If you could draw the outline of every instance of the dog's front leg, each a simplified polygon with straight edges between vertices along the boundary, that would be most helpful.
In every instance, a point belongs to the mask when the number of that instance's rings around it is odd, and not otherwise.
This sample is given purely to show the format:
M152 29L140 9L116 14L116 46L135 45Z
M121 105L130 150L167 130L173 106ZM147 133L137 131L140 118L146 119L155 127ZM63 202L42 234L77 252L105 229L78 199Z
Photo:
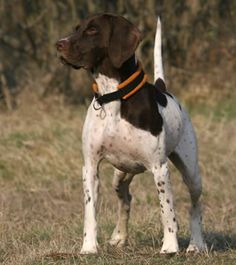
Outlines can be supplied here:
M173 253L178 252L179 248L177 238L177 224L173 204L173 197L172 193L170 180L168 168L167 161L163 163L157 163L153 168L153 172L156 185L159 197L161 209L162 225L163 223L164 233L163 243L161 253Z
M84 220L84 234L83 245L80 253L83 254L92 254L97 253L97 233L96 210L96 206L98 194L99 182L98 173L97 171L98 163L97 163L90 161L86 161L84 166L83 169L83 178L84 200L85 207Z

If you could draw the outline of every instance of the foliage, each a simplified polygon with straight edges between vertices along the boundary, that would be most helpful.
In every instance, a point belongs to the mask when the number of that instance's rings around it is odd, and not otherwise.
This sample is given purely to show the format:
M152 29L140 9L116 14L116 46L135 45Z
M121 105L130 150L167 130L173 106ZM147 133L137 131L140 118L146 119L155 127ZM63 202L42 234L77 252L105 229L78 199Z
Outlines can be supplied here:
M143 33L143 40L139 48L138 53L147 72L152 76L153 55L153 45L157 13L162 16L163 30L164 59L168 75L167 80L172 89L180 90L183 85L194 77L196 72L201 73L210 72L215 66L224 64L223 74L233 71L233 60L236 52L235 48L236 6L235 1L215 0L196 0L192 1L186 0L174 1L170 0L126 1L122 0L114 1L61 0L55 1L45 0L41 1L20 0L0 0L0 43L1 47L0 52L1 61L0 74L6 81L8 88L13 92L21 91L27 84L32 83L32 89L38 90L40 94L46 95L55 89L79 101L90 95L87 88L90 84L88 78L82 71L76 72L61 66L56 58L55 43L59 38L70 33L75 25L91 13L100 12L111 12L123 15L139 26ZM210 74L209 80L214 76ZM6 87L2 85L2 90ZM226 61L228 66L225 66Z

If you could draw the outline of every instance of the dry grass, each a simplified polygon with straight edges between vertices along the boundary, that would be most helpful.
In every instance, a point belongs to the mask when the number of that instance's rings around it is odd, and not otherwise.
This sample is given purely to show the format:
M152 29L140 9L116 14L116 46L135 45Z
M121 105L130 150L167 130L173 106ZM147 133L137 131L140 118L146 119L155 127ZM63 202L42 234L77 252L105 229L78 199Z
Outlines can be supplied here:
M40 103L34 94L28 94L27 98L22 100L23 104L16 112L0 114L1 129L0 136L0 263L5 265L72 264L199 264L233 264L236 258L236 195L235 191L236 185L235 173L236 169L235 159L236 155L236 128L235 121L222 118L216 120L212 115L201 115L196 111L192 117L198 133L200 152L200 162L204 183L203 197L205 233L209 248L209 253L195 256L187 256L184 251L187 245L189 237L188 226L188 210L189 204L187 191L176 171L172 169L172 179L175 196L175 201L180 227L179 238L181 249L179 256L165 257L159 255L162 231L160 221L158 202L153 180L149 174L138 175L131 185L133 201L130 224L130 235L128 247L123 250L117 250L109 247L107 242L115 224L116 216L116 198L111 187L112 168L105 163L102 165L100 202L99 207L99 228L100 255L89 257L78 256L82 241L83 206L82 199L81 174L82 159L81 154L81 130L86 110L83 106L79 107L63 106L59 98L51 98Z

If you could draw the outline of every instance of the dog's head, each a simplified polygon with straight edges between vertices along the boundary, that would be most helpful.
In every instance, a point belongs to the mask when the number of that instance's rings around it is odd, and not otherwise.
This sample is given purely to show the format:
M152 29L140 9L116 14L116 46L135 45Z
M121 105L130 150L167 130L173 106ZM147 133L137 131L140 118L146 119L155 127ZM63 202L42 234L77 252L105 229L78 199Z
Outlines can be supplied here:
M123 17L110 14L103 14L99 15L95 15L84 20L80 25L76 27L74 32L67 37L60 40L56 43L56 47L62 62L73 67L73 68L78 69L82 67L89 70L97 68L105 59L110 61L114 68L120 68L124 62L130 58L134 53L140 41L140 32L137 27L124 18Z

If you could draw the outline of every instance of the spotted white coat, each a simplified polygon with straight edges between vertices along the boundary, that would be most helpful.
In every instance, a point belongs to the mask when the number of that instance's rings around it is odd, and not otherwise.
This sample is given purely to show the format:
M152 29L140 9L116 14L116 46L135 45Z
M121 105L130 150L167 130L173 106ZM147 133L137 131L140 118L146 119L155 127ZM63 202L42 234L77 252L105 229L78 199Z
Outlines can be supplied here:
M190 193L192 207L190 213L190 219L191 239L187 251L199 251L207 249L202 237L201 218L201 212L199 199L201 192L201 178L199 174L196 138L191 122L186 112L174 97L167 96L167 106L163 107L159 106L160 113L163 118L163 129L157 137L152 135L150 132L137 128L122 118L120 112L120 101L114 101L106 104L98 110L94 109L95 99L90 105L84 125L82 138L84 162L83 173L84 201L85 205L84 228L84 238L81 253L86 254L97 253L98 249L97 236L96 206L97 202L99 183L99 175L98 171L100 161L104 158L108 160L115 168L113 185L117 193L119 202L118 215L118 222L111 237L110 244L118 246L123 246L126 242L128 235L128 224L131 196L129 192L129 185L135 174L137 174L147 170L153 174L160 202L162 222L164 231L163 246L162 244L161 253L176 253L179 249L177 238L177 232L178 228L174 209L173 198L168 167L168 157L174 163L181 173ZM119 81L100 74L95 77L100 95L115 91ZM163 77L163 71L161 59L156 58L155 71L157 79L160 72ZM158 25L156 35L160 34L160 25ZM161 51L155 51L156 56L160 56ZM160 45L156 45L156 49L160 49Z

